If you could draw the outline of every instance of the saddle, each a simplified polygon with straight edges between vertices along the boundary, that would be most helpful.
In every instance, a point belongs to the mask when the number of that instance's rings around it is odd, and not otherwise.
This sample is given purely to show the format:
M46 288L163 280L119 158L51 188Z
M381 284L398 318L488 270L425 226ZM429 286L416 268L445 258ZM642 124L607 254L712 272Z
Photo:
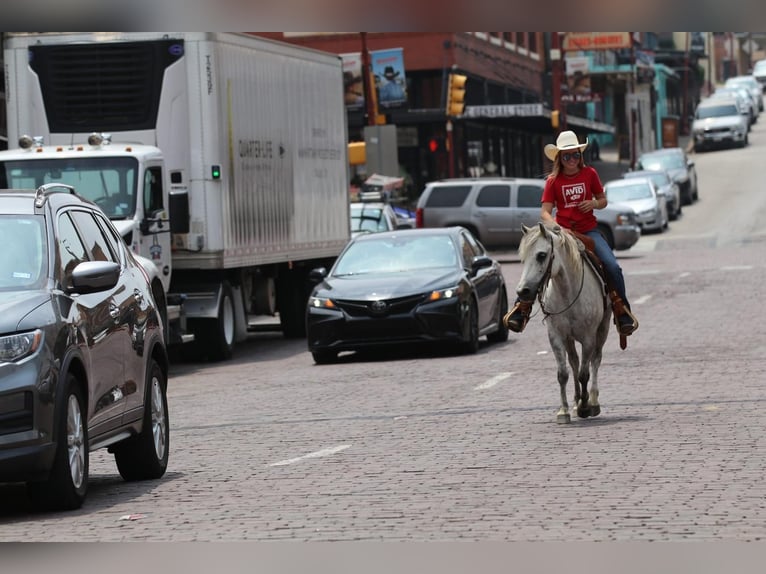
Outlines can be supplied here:
M626 306L621 298L618 294L611 279L605 271L603 264L595 252L595 242L591 237L573 230L565 230L579 240L583 247L582 251L584 258L598 274L606 288L608 296L612 303L613 315L613 321L617 329L620 340L620 347L623 351L627 346L627 336L619 332L618 317L624 314L629 314L635 321L635 318ZM606 297L603 304L606 310Z

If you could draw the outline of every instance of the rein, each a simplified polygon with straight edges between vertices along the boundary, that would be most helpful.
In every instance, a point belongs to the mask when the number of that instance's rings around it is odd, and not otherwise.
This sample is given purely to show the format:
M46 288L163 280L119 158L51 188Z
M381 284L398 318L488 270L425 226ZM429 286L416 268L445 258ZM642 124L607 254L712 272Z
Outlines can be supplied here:
M547 311L543 303L543 298L547 285L551 278L552 266L554 254L553 238L550 238L551 254L547 268L541 280L537 295L541 310L546 317L561 314L565 312L573 306L579 298L582 292L584 284L585 266L583 263L581 273L581 280L579 289L573 300L564 309L554 312Z

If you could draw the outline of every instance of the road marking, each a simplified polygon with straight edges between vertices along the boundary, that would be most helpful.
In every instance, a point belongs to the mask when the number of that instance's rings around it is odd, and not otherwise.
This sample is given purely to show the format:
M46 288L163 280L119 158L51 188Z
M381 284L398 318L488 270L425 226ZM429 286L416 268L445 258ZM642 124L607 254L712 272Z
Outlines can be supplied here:
M352 445L339 445L337 446L306 454L299 457L284 460L272 463L268 466L282 466L291 464L313 458L318 458L335 454L347 449Z
M537 354L538 355L544 355L548 353L548 351L544 351L546 350L542 351L538 351Z
M651 299L652 295L644 295L635 300L634 300L633 304L640 305Z
M505 372L497 375L493 377L482 383L474 388L474 390L484 390L488 389L492 387L513 375L515 373L509 372Z
M684 272L679 275L679 278L684 278L689 276L692 274L689 272Z
M753 265L741 265L739 266L725 266L721 267L722 272L723 271L730 271L745 270L749 270L753 269Z
M661 271L659 270L654 270L648 269L650 270L641 270L631 271L629 274L632 276L655 275L661 273Z

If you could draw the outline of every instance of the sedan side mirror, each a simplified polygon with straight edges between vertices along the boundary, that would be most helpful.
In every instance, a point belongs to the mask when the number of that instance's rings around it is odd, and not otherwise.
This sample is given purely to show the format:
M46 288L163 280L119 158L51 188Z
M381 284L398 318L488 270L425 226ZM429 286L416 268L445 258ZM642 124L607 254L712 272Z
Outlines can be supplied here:
M471 268L472 272L475 273L479 270L483 268L490 267L493 265L493 260L489 256L485 255L479 255L474 257L472 261Z

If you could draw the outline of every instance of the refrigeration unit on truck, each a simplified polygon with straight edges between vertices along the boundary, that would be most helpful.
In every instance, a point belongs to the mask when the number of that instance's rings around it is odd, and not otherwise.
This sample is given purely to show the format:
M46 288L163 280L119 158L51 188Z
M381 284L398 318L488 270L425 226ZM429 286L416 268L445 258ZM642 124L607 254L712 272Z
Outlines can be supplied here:
M341 59L335 55L242 34L228 33L133 33L6 33L5 68L9 143L19 142L19 148L0 152L0 187L35 188L44 183L59 182L74 186L77 192L101 206L135 252L155 263L154 292L164 311L171 344L194 338L196 349L214 359L229 358L234 342L242 340L261 315L277 317L286 337L305 335L305 308L309 290L308 273L312 267L329 266L349 240L347 134Z

